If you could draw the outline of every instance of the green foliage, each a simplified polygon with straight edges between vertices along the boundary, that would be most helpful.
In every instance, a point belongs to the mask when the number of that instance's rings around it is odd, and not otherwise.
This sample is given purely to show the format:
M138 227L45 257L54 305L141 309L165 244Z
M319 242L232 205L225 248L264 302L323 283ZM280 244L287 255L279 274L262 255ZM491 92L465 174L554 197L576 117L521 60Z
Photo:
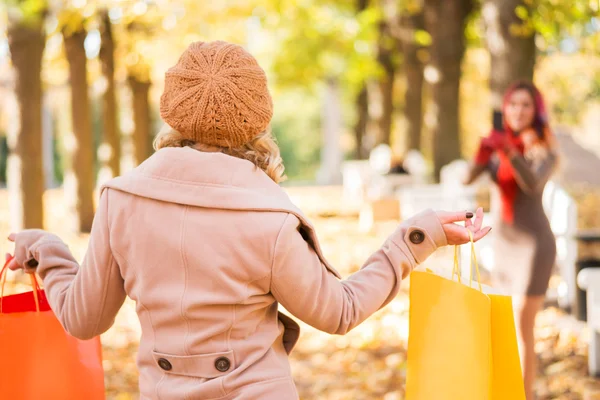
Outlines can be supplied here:
M476 6L468 15L465 22L465 37L467 46L475 47L479 47L484 46L485 30L484 25L482 20L480 3L477 3Z
M3 6L0 6L0 9L5 7L11 20L26 24L32 24L30 25L40 24L43 20L43 18L47 11L48 7L48 0L3 0Z
M381 17L380 11L374 7L358 12L350 6L333 1L316 0L279 1L271 0L269 9L263 9L260 16L266 30L272 31L277 40L277 52L272 66L278 85L285 87L313 87L318 82L329 77L339 77L344 87L353 88L365 79L378 73L378 67L375 57L375 42L377 38L377 24Z
M386 33L390 36L380 41L380 23L397 24L399 13L416 13L422 11L423 0L370 0L366 9L359 11L357 1L323 0L227 0L209 2L194 0L150 1L92 0L77 3L72 0L0 0L0 13L18 21L41 23L48 12L48 27L56 33L70 34L84 28L90 32L98 28L96 17L100 10L108 10L111 17L116 46L116 80L121 84L129 74L139 80L154 82L153 97L157 98L163 73L190 42L198 40L227 40L246 46L267 71L275 102L275 115L271 128L279 141L288 174L292 180L313 178L320 159L322 99L317 91L326 79L335 78L340 83L345 131L350 131L356 93L365 81L379 77L382 72L377 60L377 46L382 45L391 51L394 64L401 64L401 52L395 51L397 31ZM600 2L596 0L523 0L523 4L514 10L521 21L510 28L514 35L538 34L536 43L541 52L541 62L560 52L561 45L568 39L582 50L597 55L600 47ZM489 55L481 50L484 34L480 6L485 0L473 0L475 8L467 20L465 31L470 57L463 65L462 96L468 111L467 135L474 137L489 127L487 107L487 72L480 70L488 65ZM581 103L600 97L600 78L595 75L582 78L569 67L559 70L557 62L551 70L547 64L536 71L536 78L544 87L557 120L575 124L580 115ZM44 82L49 89L69 82L61 42L50 33L45 53ZM414 42L425 48L419 52L424 60L432 40L428 32L420 30L414 33ZM89 75L92 88L100 73L96 60L89 60ZM57 162L57 176L63 167ZM576 67L585 70L586 62ZM396 95L403 93L397 86ZM127 107L125 100L119 107ZM466 137L463 147L470 142Z
M523 5L518 5L515 10L515 14L522 20L526 20L529 16L529 12L528 8Z
M414 35L414 39L416 43L422 46L427 46L431 45L432 41L431 35L426 31L424 30L417 30Z
M538 46L543 50L550 50L558 48L562 40L568 37L575 38L583 51L589 51L598 52L598 39L600 32L597 26L595 30L589 28L593 17L600 18L600 2L596 0L572 0L568 1L546 0L527 0L533 11L529 14L525 13L524 7L520 7L516 11L521 18L533 27L541 36L543 40L538 42Z
M556 53L546 57L538 66L535 80L543 92L550 110L553 123L563 124L572 126L577 125L587 111L587 106L598 101L600 85L600 59L596 56L585 54L564 54Z
M592 18L600 19L600 0L572 0L568 1L552 0L523 0L523 4L516 7L515 14L522 21L509 27L511 34L517 36L528 36L534 33L539 34L539 38L536 42L537 47L543 52L554 51L558 50L563 40L570 38L576 42L580 50L597 52L600 44L600 30L596 22L596 28L592 30ZM470 14L465 30L465 35L470 46L479 46L485 34L481 20L481 12L478 7ZM487 0L477 0L475 5L479 5Z
M53 165L53 172L55 181L60 185L62 185L64 178L64 162L65 158L61 156L61 146L59 137L56 135L54 135L52 143Z
M289 180L313 180L318 167L320 156L321 133L320 122L320 113L321 105L318 99L311 95L306 89L287 90L285 94L275 98L275 114L271 125L273 134L277 139L285 166L285 172Z
M84 15L84 10L70 7L62 9L58 12L57 18L58 22L56 30L57 32L61 32L67 37L72 35L86 28L86 26L90 19Z
M305 180L314 178L319 165L321 142L321 118L322 98L317 94L322 82L333 77L340 82L342 106L346 110L365 80L381 73L377 58L378 25L382 18L381 10L374 6L361 11L357 10L355 2L345 2L322 0L299 0L293 1L271 0L261 2L252 14L259 19L263 31L268 32L269 46L278 50L268 52L270 60L267 64L277 96L275 102L276 115L272 123L272 129L279 142L289 180ZM394 51L396 58L400 55Z

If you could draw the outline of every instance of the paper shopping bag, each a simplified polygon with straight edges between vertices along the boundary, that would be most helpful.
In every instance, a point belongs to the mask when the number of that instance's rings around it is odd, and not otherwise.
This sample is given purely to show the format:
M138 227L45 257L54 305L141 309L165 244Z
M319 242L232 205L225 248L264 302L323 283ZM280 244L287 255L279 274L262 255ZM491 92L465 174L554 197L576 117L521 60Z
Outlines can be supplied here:
M409 327L406 392L406 400L525 400L525 395L518 350L511 297L488 293L494 290L480 283L473 242L471 242L472 258L478 277L477 287L473 289L471 276L468 285L462 282L455 250L455 269L449 278L429 272L413 271L411 275L410 292ZM457 281L453 280L456 272Z
M31 276L34 291L8 296L3 296L7 269L5 265L0 274L2 285L0 296L0 361L0 399L23 400L101 400L105 399L104 378L102 363L101 345L99 337L89 340L80 340L69 335L63 328L49 306L44 291L40 288L34 275Z
M492 357L492 400L513 399L519 400L525 399L524 384L522 374L514 320L514 315L511 296L492 294L487 294L491 301L491 335Z

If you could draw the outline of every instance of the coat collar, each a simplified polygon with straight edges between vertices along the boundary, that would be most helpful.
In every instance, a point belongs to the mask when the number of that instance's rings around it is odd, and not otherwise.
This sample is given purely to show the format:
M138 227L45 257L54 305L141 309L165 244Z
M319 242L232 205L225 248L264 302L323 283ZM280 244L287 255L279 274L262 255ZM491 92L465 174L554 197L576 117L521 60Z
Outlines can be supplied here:
M155 200L192 206L218 209L275 212L286 212L294 215L301 221L300 234L310 243L322 262L336 277L340 278L339 274L327 261L324 257L313 226L300 209L295 206L283 189L250 162L220 153L201 152L187 147L182 148L165 148L158 151L131 172L105 183L101 188L101 192L108 188Z

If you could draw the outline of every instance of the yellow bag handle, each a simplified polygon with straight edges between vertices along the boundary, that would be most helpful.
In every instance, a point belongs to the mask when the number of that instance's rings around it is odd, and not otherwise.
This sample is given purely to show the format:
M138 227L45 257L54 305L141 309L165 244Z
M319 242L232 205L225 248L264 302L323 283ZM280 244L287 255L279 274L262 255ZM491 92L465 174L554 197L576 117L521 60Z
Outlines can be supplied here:
M474 265L477 277L478 288L480 292L482 292L482 288L479 268L476 256L473 234L471 230L467 230L469 235L471 247L471 257L469 287L472 287L473 269ZM456 273L458 280L458 282L461 283L461 273L458 260L458 252L459 246L455 244L454 255L454 264L452 274L452 278L453 280Z

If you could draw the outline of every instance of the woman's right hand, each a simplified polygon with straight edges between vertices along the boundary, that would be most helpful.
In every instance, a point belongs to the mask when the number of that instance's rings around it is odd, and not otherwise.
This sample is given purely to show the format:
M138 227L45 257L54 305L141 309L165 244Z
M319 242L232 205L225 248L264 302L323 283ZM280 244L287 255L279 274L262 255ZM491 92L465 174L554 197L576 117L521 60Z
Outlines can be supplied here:
M468 231L471 231L475 243L490 232L491 227L482 227L483 223L483 210L480 206L477 210L475 214L468 212L456 212L436 211L436 214L442 224L443 229L447 239L448 245L462 245L470 242L470 237ZM457 224L457 222L465 222L464 226ZM475 217L473 221L473 216Z

